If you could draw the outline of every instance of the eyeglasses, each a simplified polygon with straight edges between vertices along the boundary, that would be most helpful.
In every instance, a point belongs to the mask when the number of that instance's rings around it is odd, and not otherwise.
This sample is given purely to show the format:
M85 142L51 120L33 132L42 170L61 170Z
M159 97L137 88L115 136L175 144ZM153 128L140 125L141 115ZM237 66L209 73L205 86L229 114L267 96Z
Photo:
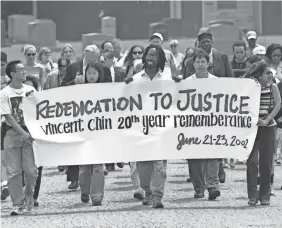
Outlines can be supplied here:
M174 48L178 47L176 46L178 45L172 45L169 47Z
M35 56L37 54L35 53L27 53L26 55L30 57L31 56Z
M20 73L25 72L26 72L26 68L19 68L21 69L17 69L16 72L22 72Z
M141 51L136 51L138 52L134 52L132 53L136 55L139 54L140 55L144 53Z

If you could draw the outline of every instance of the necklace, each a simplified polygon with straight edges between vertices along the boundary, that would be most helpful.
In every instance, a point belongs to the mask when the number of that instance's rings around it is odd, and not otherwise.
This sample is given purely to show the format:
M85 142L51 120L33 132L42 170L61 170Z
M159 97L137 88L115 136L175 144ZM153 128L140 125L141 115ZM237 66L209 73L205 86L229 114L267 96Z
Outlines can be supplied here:
M23 93L23 89L15 89L11 87L13 90L17 95L21 95ZM18 91L17 92L17 90L18 90Z

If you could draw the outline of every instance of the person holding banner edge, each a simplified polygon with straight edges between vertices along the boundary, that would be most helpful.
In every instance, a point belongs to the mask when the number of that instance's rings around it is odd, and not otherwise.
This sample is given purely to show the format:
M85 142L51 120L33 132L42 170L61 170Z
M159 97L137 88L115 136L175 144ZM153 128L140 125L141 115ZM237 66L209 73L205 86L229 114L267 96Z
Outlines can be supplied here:
M259 61L253 65L249 72L249 77L255 79L261 86L261 93L258 126L258 131L252 151L247 161L247 177L248 199L249 197L248 205L255 206L260 201L262 205L270 205L270 196L269 192L270 188L271 174L273 159L275 152L275 145L276 123L274 119L281 107L281 99L277 85L273 81L273 74L269 65L264 61ZM258 170L260 175L260 183L259 192L257 192L257 178ZM259 170L257 169L259 164Z
M11 215L18 215L26 213L31 213L33 208L33 191L37 177L37 169L35 163L32 144L33 140L25 124L23 114L20 107L23 97L26 97L31 92L36 90L32 87L22 83L26 80L26 70L23 64L18 60L12 61L7 65L6 72L7 76L11 79L11 83L1 91L0 95L1 101L1 114L5 117L5 121L9 126L4 139L4 148L7 153L6 156L6 160L8 180L8 187L13 205L13 210L11 211ZM24 170L25 186L25 192L23 192L22 176Z
M92 202L92 206L101 206L104 195L105 181L103 166L103 164L93 164L89 165L79 165L79 183L81 191L81 201L84 203L88 203L90 199L89 196L90 195ZM91 83L106 83L111 81L104 77L102 67L101 69L100 64L91 62L86 66L85 73L85 77L84 84Z
M162 199L164 195L166 179L167 179L166 169L167 169L167 160L162 160L158 161L137 161L137 168L139 175L141 188L145 191L145 196L142 202L143 205L149 205L153 204L153 208L164 208L164 204L162 203ZM143 56L142 61L144 65L142 71L136 74L132 77L124 80L127 84L134 82L149 82L159 80L169 80L169 77L165 76L163 72L165 67L166 60L166 56L164 50L158 45L152 44L146 48Z

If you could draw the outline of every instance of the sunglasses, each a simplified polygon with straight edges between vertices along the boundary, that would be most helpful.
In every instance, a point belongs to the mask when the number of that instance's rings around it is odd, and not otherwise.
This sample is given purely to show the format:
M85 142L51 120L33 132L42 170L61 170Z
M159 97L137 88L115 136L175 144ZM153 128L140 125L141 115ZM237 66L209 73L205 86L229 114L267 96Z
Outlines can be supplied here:
M139 54L140 55L144 53L141 51L136 51L138 52L134 52L132 53L136 55Z
M26 55L30 57L31 56L35 56L37 54L35 53L27 53Z
M174 48L178 47L176 46L178 45L172 45L169 47Z

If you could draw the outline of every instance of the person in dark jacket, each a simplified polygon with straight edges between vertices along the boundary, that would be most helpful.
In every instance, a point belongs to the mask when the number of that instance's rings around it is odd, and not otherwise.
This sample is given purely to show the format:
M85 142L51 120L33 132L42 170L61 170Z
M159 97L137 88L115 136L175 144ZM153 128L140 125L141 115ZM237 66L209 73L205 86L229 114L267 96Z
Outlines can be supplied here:
M102 63L98 62L99 56L100 56L100 52L99 48L95 45L88 45L84 50L84 57L83 59L73 63L67 67L65 76L63 79L61 86L66 86L84 83L85 77L84 73L87 65L92 62L97 64L98 67L102 69L102 72L105 78L108 82L112 82L110 69L105 65Z
M244 75L246 71L246 44L242 41L238 41L233 44L233 53L234 53L232 61L230 62L234 75L236 78L240 77Z
M210 64L208 69L209 73L210 73L218 77L234 77L234 75L227 54L219 52L212 48L213 41L212 40L212 34L207 32L205 32L198 35L199 45L200 48L204 50L209 54L210 60ZM193 64L193 60L189 59L185 68L183 72L183 78L186 78L190 76L195 73L195 70Z

